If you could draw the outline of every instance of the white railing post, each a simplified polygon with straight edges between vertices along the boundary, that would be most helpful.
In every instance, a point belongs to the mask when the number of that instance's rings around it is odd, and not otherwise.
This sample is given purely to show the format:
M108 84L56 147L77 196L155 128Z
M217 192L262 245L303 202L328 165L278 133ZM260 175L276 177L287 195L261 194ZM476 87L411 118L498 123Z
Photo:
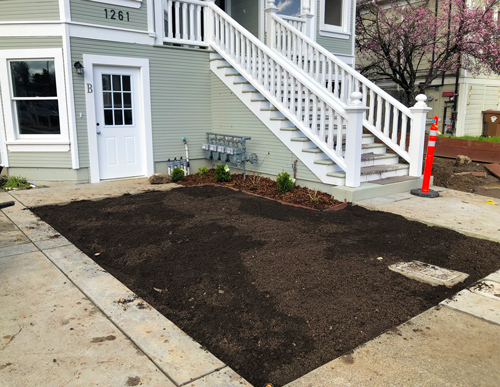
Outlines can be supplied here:
M210 4L205 9L205 19L204 23L205 29L204 34L204 38L203 40L208 43L212 43L214 36L214 30L215 26L214 19L214 12L212 8L210 6L211 4L215 4L215 0L206 0L208 4L209 2Z
M346 147L345 154L346 170L345 185L348 187L359 187L361 178L361 161L362 145L363 123L363 116L368 108L362 104L362 94L356 91L351 94L351 102L345 109L347 113L348 119L346 137ZM337 130L342 130L342 127L337 127Z
M315 40L315 27L313 21L314 14L313 13L311 9L311 0L305 0L307 1L302 0L302 4L300 17L304 19L305 19L305 27L304 31L302 31L305 35L311 39Z
M424 94L420 94L416 96L417 103L410 109L413 114L413 118L411 121L409 147L410 164L409 173L410 176L419 177L422 175L422 171L424 147L425 138L426 120L427 112L431 110L426 104L427 98Z
M163 0L159 1L154 1L154 17L156 37L155 38L155 44L159 45L163 45L163 41L165 37L164 18L164 1Z
M265 34L266 32L266 42L267 46L271 48L275 48L274 42L275 40L275 24L272 17L273 14L277 14L278 10L275 4L275 0L267 0L267 3L265 11L266 29Z

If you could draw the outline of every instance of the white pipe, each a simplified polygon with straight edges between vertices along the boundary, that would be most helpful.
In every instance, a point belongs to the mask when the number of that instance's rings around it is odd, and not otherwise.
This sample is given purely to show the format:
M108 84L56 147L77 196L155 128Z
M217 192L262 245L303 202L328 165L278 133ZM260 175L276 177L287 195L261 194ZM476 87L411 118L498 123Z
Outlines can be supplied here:
M187 137L184 137L183 140L185 147L186 155L186 159L187 175L190 175L189 155L188 150Z

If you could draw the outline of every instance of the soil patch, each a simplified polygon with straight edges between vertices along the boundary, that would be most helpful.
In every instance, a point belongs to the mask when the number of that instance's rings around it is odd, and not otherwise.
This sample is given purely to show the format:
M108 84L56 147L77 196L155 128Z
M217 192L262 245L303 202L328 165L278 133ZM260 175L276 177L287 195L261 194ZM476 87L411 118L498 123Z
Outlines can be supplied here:
M452 231L428 226L388 213L370 211L356 206L333 212L322 212L289 206L222 187L181 187L167 192L153 192L94 201L81 201L62 206L44 206L32 210L104 268L250 382L257 386L269 382L282 386L406 321L481 278L500 268L500 244L468 237ZM417 282L389 270L388 266L397 262L417 260L470 274L465 282L450 289Z
M496 198L500 198L500 179L488 173L483 163L472 162L470 165L455 166L455 159L440 158L435 157L433 163L432 175L434 176L434 180L433 185L452 189ZM474 176L471 172L486 172L486 177Z
M211 169L206 173L201 176L198 174L194 174L186 176L177 183L186 186L215 185L228 187L289 204L302 206L319 210L331 209L341 203L325 192L314 190L298 185L293 188L290 192L282 193L278 191L276 181L270 179L257 174L248 173L245 180L243 174L239 174L231 175L231 181L227 182L215 182L215 170Z

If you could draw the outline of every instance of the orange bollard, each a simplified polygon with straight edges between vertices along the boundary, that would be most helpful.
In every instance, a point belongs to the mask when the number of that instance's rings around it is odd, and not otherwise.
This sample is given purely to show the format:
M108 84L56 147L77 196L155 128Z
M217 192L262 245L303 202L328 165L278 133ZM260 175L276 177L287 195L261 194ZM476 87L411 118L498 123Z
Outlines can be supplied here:
M438 117L434 115L432 122L428 142L427 152L425 164L423 181L421 189L415 189L411 190L411 194L422 197L432 198L439 197L439 193L435 191L429 189L433 160L435 151L435 147L437 138L438 126Z

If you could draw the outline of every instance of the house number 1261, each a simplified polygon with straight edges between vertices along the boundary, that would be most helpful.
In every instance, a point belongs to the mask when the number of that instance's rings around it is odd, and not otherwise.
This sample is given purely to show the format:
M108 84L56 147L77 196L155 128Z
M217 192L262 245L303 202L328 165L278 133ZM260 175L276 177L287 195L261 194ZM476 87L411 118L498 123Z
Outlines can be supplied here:
M111 9L104 9L106 19L118 20L122 21L124 20L128 22L130 21L129 18L129 12L118 11Z

